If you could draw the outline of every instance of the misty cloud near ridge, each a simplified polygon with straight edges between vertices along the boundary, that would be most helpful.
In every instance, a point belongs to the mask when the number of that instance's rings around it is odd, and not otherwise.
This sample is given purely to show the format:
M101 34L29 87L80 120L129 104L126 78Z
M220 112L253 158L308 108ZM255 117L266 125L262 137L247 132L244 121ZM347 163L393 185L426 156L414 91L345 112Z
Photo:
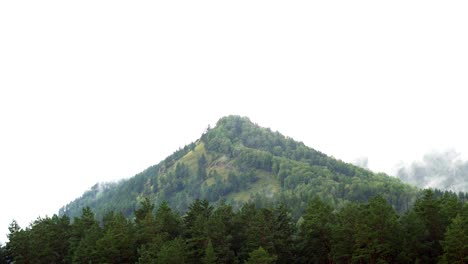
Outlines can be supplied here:
M356 159L351 163L354 165L365 169L369 169L369 162L368 157L360 157Z
M421 188L435 188L443 190L449 190L457 192L468 192L468 161L461 160L459 152L458 154L454 149L441 152L436 151L426 154L421 161L416 161L408 165L403 165L397 169L397 177L403 181L412 184Z

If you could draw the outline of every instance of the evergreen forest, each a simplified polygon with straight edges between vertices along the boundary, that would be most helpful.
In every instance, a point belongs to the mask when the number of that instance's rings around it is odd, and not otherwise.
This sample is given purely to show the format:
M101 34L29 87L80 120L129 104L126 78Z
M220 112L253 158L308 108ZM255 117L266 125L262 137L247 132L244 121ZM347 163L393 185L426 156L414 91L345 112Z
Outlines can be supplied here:
M257 207L252 203L246 203L237 211L222 201L214 207L206 200L196 200L188 206L188 210L182 217L165 202L156 207L149 199L144 199L134 213L133 219L128 219L120 212L109 211L100 222L89 207L83 208L81 216L71 219L67 215L39 218L26 228L22 228L14 221L10 224L9 242L0 249L2 263L170 263L178 264L189 263L353 263L468 263L468 202L452 192L425 190L410 210L400 215L382 196L376 196L364 203L351 202L338 209L316 197L310 200L303 215L296 220L289 209L283 203L273 207Z

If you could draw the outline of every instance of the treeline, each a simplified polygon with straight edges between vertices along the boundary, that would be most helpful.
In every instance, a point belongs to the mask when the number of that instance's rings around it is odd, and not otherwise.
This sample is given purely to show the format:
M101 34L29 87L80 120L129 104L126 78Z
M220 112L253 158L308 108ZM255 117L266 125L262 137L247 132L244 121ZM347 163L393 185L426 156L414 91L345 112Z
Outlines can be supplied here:
M413 208L402 215L398 214L384 198L376 196L367 203L349 203L341 208L333 208L318 198L312 199L301 218L296 222L283 204L272 208L258 208L252 203L246 204L237 211L230 206L221 202L215 209L207 200L197 200L191 204L186 214L182 217L164 202L156 208L148 199L142 201L132 220L126 219L122 213L110 212L99 222L89 208L84 208L81 216L71 221L67 215L39 218L26 228L20 228L14 220L10 226L9 241L0 251L2 263L201 263L468 263L468 203L460 200L455 194L447 192L438 194L427 189L416 202Z

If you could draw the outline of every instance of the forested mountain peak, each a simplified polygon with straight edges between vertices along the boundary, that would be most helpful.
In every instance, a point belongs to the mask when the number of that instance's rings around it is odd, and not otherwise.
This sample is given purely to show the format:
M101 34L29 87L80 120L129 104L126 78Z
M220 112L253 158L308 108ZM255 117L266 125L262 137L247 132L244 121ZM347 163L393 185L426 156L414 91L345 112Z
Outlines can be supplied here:
M259 206L267 206L282 202L290 207L294 216L302 215L308 200L314 197L319 197L331 205L340 207L350 201L364 202L374 195L380 194L399 211L404 211L413 203L416 197L417 189L384 174L377 174L333 158L288 137L253 123L248 117L227 116L220 119L213 128L208 128L199 139L176 151L161 162L130 178L114 184L100 184L96 185L77 199L62 208L59 213L77 217L85 206L91 207L98 217L102 217L108 211L119 211L128 216L132 215L140 202L146 198L157 205L165 201L173 208L183 214L195 199L207 199L210 203L224 202L238 208L247 202L252 202Z
M213 129L208 129L207 133L202 136L202 140L209 142L208 149L220 150L227 152L234 149L231 147L239 144L246 147L266 151L276 156L282 156L294 159L301 159L305 154L305 152L311 152L315 155L326 157L326 155L307 147L301 142L296 141L277 132L273 132L271 129L262 127L252 122L248 117L244 117L231 115L221 118Z

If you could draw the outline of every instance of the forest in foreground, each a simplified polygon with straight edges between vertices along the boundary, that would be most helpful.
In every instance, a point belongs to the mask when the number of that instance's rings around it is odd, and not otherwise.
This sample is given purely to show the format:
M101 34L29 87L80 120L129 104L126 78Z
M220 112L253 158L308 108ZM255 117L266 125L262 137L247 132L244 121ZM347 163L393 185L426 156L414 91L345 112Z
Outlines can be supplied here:
M190 206L182 217L164 201L156 207L149 199L144 199L134 213L134 219L129 219L119 212L109 212L99 222L89 207L82 209L82 215L71 220L67 215L39 218L27 227L22 229L14 220L10 225L9 242L0 248L1 263L201 263L205 264L212 263L468 263L468 204L465 198L450 192L425 190L411 209L400 215L382 196L376 196L365 203L348 203L340 208L334 208L319 198L311 199L303 215L295 220L286 206L281 204L268 208L260 208L251 203L244 204L238 211L222 201L214 207L206 200L195 200Z

